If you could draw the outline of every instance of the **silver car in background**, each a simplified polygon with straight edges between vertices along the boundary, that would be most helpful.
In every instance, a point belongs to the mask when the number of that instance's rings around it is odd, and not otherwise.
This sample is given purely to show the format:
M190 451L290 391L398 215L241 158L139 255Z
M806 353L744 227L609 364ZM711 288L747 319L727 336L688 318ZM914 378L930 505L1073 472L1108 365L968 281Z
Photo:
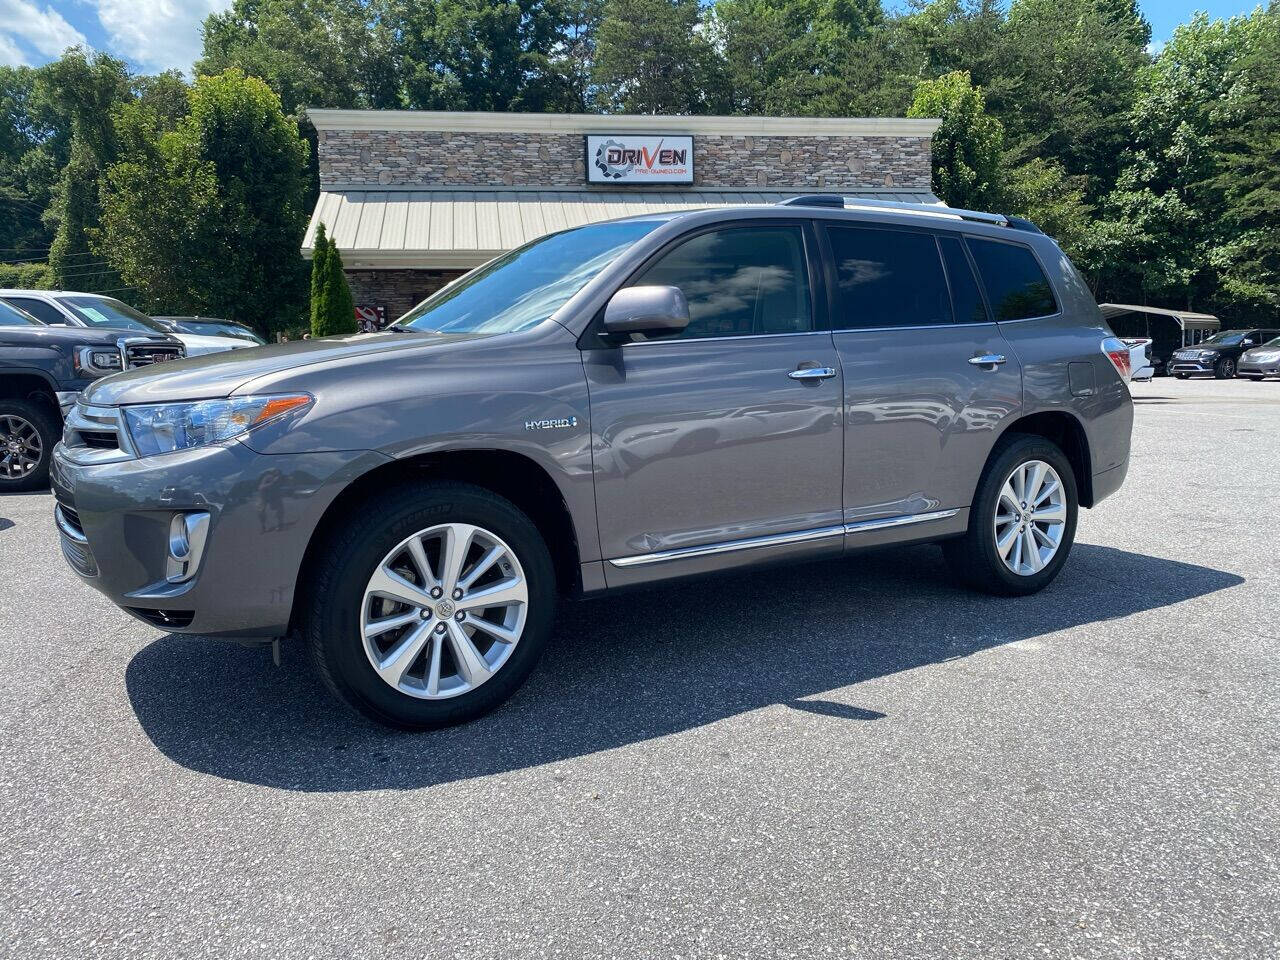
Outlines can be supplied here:
M1244 352L1237 363L1237 377L1254 380L1280 376L1280 336Z

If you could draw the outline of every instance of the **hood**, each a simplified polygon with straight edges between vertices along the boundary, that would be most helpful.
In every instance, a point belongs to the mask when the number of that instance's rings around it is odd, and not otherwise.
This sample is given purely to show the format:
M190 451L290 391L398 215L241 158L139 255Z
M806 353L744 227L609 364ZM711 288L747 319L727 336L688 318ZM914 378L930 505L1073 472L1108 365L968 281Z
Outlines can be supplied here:
M181 341L186 349L187 356L194 356L234 349L242 349L253 344L248 341L236 338L193 334L175 332L170 335Z
M115 347L119 339L126 335L121 330L112 329L108 330L61 325L9 326L2 328L0 332L11 340L21 339L50 344L64 344L78 346L104 346ZM157 333L143 334L127 334L132 339L145 339L159 343L174 343L174 337Z
M224 350L112 375L94 383L85 393L87 402L105 405L152 403L225 397L251 381L267 375L316 365L337 363L389 351L422 349L474 339L472 335L457 335L379 332ZM195 338L220 340L230 338Z

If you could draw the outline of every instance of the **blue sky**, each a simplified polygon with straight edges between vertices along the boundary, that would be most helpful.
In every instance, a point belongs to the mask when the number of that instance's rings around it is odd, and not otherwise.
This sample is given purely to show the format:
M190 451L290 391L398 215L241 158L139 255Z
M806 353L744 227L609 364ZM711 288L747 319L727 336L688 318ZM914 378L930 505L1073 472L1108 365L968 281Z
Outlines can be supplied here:
M208 13L228 7L230 0L0 0L0 63L36 65L57 57L66 46L81 43L123 58L139 70L151 72L174 67L187 70L200 51L200 25ZM1188 19L1199 8L1218 18L1252 10L1256 0L1146 0L1141 6L1153 27L1153 41L1158 45L1167 40L1176 25Z

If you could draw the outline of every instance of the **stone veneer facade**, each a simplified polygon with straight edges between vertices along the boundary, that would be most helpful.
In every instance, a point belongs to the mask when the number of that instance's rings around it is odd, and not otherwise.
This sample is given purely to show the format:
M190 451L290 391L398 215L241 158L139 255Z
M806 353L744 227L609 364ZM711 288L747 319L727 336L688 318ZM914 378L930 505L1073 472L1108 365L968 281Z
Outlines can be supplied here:
M397 319L418 303L453 279L465 272L461 270L391 269L367 270L363 269L346 269L355 305L380 306L385 307L387 323Z
M477 126L474 115L439 115L440 129L414 129L433 125L389 112L383 128L381 116L373 112L315 111L321 190L397 188L442 189L529 188L624 191L639 188L586 184L584 129L637 133L681 129L693 136L694 186L671 185L651 188L673 193L688 189L788 190L891 189L928 192L931 185L930 133L902 132L900 122L888 121L889 130L870 120L865 134L838 129L840 121L797 121L743 118L651 118L622 117L609 120L547 116L547 130L530 130L527 115L514 118L511 132L495 132L491 127L502 115L489 115ZM394 319L463 271L401 268L368 269L358 266L347 269L356 305L385 307L387 319ZM716 132L698 133L698 124Z
M528 187L586 189L584 135L560 134L323 129L318 131L321 189L391 186L438 188ZM744 189L783 188L825 189L868 188L930 189L930 138L914 136L769 136L694 134L694 186Z

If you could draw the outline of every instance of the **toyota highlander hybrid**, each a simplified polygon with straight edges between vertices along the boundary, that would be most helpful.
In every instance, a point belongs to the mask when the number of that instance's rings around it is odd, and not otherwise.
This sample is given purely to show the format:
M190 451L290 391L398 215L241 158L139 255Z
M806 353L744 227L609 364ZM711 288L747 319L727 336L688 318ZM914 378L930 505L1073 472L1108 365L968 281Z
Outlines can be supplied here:
M133 615L168 631L254 640L297 635L335 695L381 723L423 729L475 718L510 696L529 675L548 641L559 595L586 595L757 564L825 558L884 544L938 541L957 577L976 588L1009 596L1039 591L1059 574L1074 540L1078 506L1091 507L1119 488L1127 470L1132 422L1127 345L1111 336L1086 285L1057 245L1028 222L998 215L817 196L770 206L641 216L552 233L510 252L443 288L383 332L306 341L175 361L161 372L127 371L94 383L70 415L54 458L55 515L66 558L79 575Z

